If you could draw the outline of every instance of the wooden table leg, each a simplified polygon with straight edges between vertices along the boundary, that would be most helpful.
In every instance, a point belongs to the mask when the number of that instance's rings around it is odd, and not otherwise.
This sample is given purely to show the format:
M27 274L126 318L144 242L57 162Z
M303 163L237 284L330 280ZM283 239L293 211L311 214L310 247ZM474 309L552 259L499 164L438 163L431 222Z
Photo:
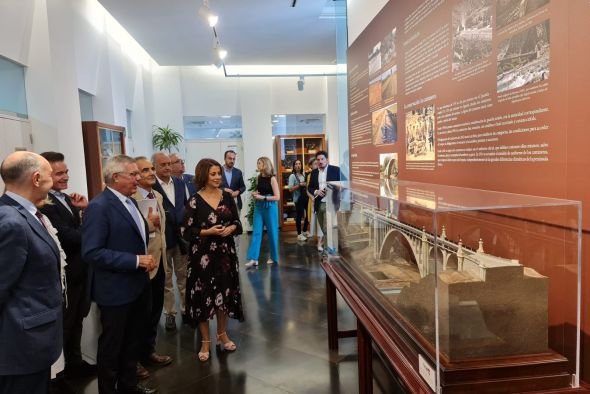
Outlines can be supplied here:
M338 350L338 333L337 310L337 305L336 288L330 278L326 274L326 284L327 306L328 339L329 349L332 350Z
M359 394L373 394L373 383L372 360L372 341L370 336L359 320L357 320L357 335L358 357L359 381Z

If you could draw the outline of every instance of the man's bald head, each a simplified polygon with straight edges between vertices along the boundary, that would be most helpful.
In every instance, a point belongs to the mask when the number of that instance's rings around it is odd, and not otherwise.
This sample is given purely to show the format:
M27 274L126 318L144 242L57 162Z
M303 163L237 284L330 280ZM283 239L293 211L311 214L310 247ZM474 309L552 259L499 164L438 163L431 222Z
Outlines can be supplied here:
M18 194L32 202L36 207L42 207L49 191L53 184L52 177L52 168L50 164L46 159L39 155L31 152L20 151L12 153L6 157L0 166L0 174L6 186L6 190Z
M7 156L0 166L0 174L3 180L6 185L20 185L31 177L33 173L40 171L42 163L48 161L41 156L32 152L22 151L17 151Z

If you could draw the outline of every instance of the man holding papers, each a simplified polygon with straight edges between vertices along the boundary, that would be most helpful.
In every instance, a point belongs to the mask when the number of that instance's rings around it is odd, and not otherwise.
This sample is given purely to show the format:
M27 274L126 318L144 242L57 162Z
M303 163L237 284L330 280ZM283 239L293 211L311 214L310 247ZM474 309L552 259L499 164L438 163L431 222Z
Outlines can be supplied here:
M149 229L148 246L148 254L152 255L156 263L156 269L150 272L152 296L150 321L146 329L146 335L141 347L141 362L146 365L163 366L171 363L171 357L157 354L155 349L157 333L157 328L163 309L166 259L166 240L165 236L166 220L162 195L153 189L156 179L154 166L146 157L136 157L136 162L140 175L137 191L132 196L137 202L140 211L147 221ZM150 374L142 365L138 365L137 378L147 378Z

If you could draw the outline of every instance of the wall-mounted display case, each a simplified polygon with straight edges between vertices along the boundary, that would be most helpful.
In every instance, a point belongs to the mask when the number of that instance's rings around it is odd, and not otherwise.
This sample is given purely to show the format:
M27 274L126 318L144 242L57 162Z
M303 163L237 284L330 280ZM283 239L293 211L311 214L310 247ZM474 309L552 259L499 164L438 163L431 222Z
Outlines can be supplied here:
M411 392L421 389L441 393L509 393L574 388L579 386L580 307L581 202L419 183L387 180L371 191L366 185L361 189L346 182L330 183L328 205L328 244L335 253L322 263L327 275L330 304L330 288L336 288L348 302L359 321L359 352L365 352L365 360L373 342L380 349ZM330 347L337 347L338 334L335 325L335 308L329 306Z
M318 151L326 149L325 139L324 135L318 134L313 135L295 135L285 136L281 135L275 137L277 164L277 179L281 191L280 212L279 225L284 229L290 230L294 228L295 224L296 210L292 195L288 187L288 180L292 172L293 163L297 160L301 160L304 166L304 172L312 171L308 165L308 161L317 154Z
M82 127L85 157L87 183L89 198L93 197L102 191L104 187L104 182L102 174L103 167L109 157L121 154L125 154L125 128L94 121L83 121Z

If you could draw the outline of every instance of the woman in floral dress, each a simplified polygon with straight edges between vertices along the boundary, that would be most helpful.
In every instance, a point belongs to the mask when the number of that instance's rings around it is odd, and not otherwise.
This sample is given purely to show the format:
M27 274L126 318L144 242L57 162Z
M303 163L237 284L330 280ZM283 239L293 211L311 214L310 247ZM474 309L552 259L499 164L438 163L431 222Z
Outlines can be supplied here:
M186 290L186 307L188 322L194 327L198 326L202 338L200 350L198 354L199 360L206 362L209 358L211 341L209 331L209 320L217 316L217 343L222 350L232 351L236 349L235 343L229 339L226 330L228 317L244 321L239 281L238 260L233 235L241 234L242 230L236 205L230 194L221 190L220 185L222 180L221 165L213 159L202 159L197 165L195 171L195 182L198 192L191 197L187 205L184 224L181 230L184 238L190 243Z

